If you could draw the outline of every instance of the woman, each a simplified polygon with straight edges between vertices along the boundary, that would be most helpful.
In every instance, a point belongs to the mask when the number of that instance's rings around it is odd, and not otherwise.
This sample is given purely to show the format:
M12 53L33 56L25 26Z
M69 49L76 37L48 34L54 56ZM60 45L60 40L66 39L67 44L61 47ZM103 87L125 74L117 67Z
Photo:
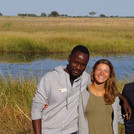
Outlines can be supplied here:
M97 61L94 66L91 72L91 84L89 85L88 90L85 90L80 97L79 112L80 113L79 118L79 134L118 134L118 122L123 123L123 119L121 118L119 118L121 114L121 109L119 105L119 98L117 97L118 93L115 81L115 76L114 69L111 63L111 62L106 59L102 59L98 61Z

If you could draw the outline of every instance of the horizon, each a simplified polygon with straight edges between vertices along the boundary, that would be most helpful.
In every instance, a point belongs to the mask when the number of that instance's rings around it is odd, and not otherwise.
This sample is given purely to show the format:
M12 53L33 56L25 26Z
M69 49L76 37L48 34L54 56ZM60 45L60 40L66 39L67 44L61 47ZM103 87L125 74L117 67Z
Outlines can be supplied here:
M116 1L116 0L109 1L105 0L100 0L102 1L96 0L92 1L86 0L80 1L82 0L72 0L74 1L68 0L69 1L61 0L54 1L52 0L37 0L39 1L33 0L26 0L20 1L16 0L8 1L10 0L5 0L1 2L0 7L0 13L5 16L17 16L17 14L22 13L24 13L35 14L39 16L42 12L44 12L48 15L49 14L53 11L57 11L60 14L66 14L69 16L89 16L89 12L93 12L92 11L96 12L96 15L94 16L100 16L98 15L103 14L107 16L134 16L134 11L133 4L134 6L134 1L130 0L126 1L127 0L120 0Z

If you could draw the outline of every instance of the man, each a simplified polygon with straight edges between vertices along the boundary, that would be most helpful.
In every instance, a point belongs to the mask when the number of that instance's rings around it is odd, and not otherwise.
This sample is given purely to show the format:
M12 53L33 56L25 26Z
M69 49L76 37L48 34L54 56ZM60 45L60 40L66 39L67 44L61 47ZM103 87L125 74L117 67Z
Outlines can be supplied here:
M39 81L38 89L33 100L31 113L33 126L35 134L77 134L78 128L78 108L79 96L82 91L88 86L90 82L90 78L89 75L85 71L89 58L89 52L87 48L81 45L77 45L79 46L74 47L71 53L71 55L69 55L68 60L69 64L65 67L61 66L57 67L52 71L43 76L40 82ZM48 104L49 105L47 109L43 110L43 109L46 104Z
M34 98L33 99L31 114L32 119L33 127L35 134L77 134L78 128L78 110L79 96L82 91L90 84L90 76L85 71L89 58L89 52L88 50L85 46L79 45L75 47L74 47L71 53L68 58L69 63L66 67L62 66L56 67L53 71L49 72L42 77L41 80L38 85L38 89L37 90ZM45 105L49 105L45 110L44 109Z
M130 83L128 83L124 85L123 91L122 94L128 101L132 108L132 115L130 120L125 120L125 133L128 134L134 134L134 82Z

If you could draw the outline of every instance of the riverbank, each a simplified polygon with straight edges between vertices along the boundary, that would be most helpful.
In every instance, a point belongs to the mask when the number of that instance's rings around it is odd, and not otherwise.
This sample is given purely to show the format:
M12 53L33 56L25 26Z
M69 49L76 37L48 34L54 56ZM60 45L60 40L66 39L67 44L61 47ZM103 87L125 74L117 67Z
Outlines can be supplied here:
M75 45L82 44L88 47L89 50L95 52L125 52L134 53L134 18L58 18L54 18L45 17L47 18L39 17L0 17L0 52L30 52L34 53L47 52L69 52Z
M33 134L30 112L31 109L32 99L35 93L37 85L37 81L36 81L34 76L29 78L22 77L24 78L22 79L18 78L14 79L11 77L10 76L8 80L6 79L5 81L4 75L2 79L0 79L0 117L0 124L2 124L0 128L0 133L2 134L9 133L16 134L20 133ZM127 80L123 81L118 80L118 88L119 92L121 92L124 85L124 84L128 82ZM118 134L125 134L124 131L124 126L122 125L120 125L119 129L120 133Z

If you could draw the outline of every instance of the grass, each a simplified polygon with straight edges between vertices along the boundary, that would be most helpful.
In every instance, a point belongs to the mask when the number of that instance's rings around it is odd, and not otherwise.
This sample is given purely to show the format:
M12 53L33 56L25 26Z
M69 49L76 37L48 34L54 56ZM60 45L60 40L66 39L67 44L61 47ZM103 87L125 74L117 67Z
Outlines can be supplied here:
M55 18L25 17L0 17L0 51L3 52L7 51L13 52L11 51L20 52L35 52L33 53L40 52L69 52L75 45L82 44L88 47L90 51L109 52L129 52L134 53L134 19L130 18Z
M36 81L33 79L32 78L20 80L19 78L13 79L14 78L11 78L7 79L1 79L0 82L0 120L0 124L2 124L0 128L0 133L3 134L25 134L31 134L33 133L32 128L31 120L30 116L30 112L32 100L33 97L36 89Z
M25 75L22 79L18 78L13 78L11 75L8 79L3 76L4 77L0 79L0 99L0 124L2 124L0 128L0 134L8 134L6 133L15 134L33 134L33 131L31 121L30 113L32 101L33 96L34 96L37 84L37 80L35 80L34 76L29 77L31 78L26 78ZM118 80L118 87L120 92L121 92L124 85L124 84L128 82L127 80L125 81ZM125 126L121 125L119 127L119 134L125 134L124 131L124 127Z

